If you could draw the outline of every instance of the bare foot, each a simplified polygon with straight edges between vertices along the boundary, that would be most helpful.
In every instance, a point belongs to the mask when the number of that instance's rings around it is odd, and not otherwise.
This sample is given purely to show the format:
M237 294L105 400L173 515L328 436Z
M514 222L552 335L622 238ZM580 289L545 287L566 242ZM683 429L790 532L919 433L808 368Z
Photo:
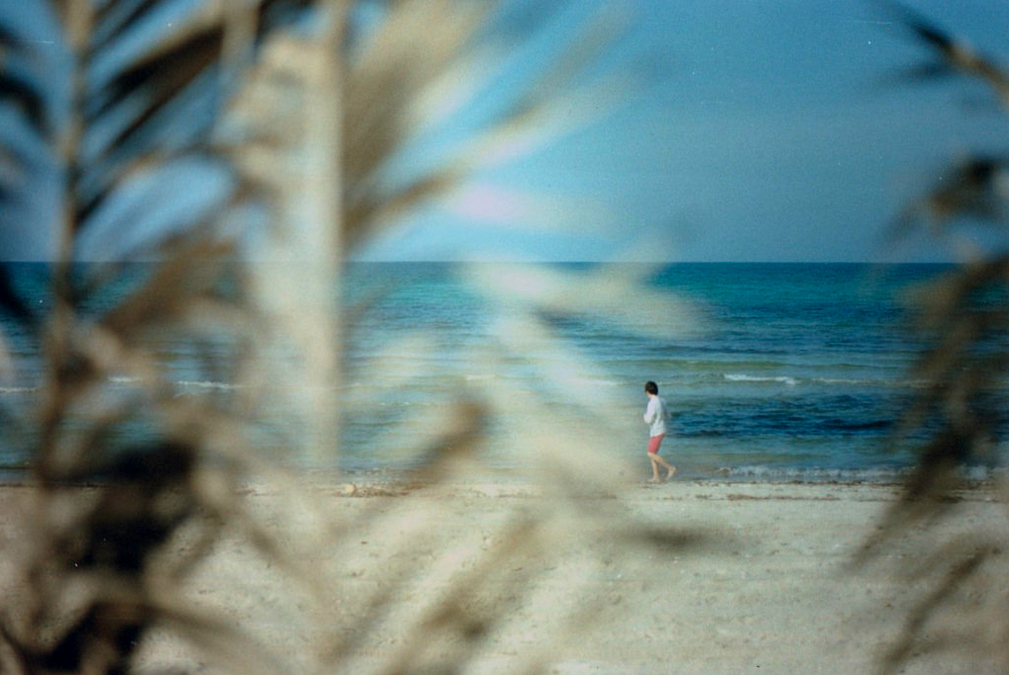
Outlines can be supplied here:
M676 472L676 467L674 466L669 469L665 477L666 481L670 480L674 475Z
M662 482L658 477L654 477L648 480L649 483L657 483Z

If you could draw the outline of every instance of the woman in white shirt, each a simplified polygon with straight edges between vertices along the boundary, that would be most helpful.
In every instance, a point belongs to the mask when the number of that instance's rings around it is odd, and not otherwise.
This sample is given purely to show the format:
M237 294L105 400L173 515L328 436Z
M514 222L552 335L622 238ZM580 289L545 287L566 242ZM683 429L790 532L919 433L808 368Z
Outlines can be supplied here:
M676 468L670 464L658 454L662 441L667 433L666 421L668 417L668 411L665 400L658 396L658 388L656 382L648 381L644 388L649 400L644 417L644 422L650 425L650 436L647 450L653 472L650 482L661 482L659 467L665 468L666 472L664 480L669 480L676 473Z

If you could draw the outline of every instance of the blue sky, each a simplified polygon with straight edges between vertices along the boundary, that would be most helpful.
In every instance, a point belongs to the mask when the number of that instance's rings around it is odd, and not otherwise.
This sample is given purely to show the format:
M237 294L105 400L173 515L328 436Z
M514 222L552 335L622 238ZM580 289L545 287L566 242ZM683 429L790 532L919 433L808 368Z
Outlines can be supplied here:
M1009 121L983 86L959 78L927 83L895 82L895 74L933 58L877 4L855 0L624 0L609 4L618 11L601 15L626 27L626 35L601 63L600 71L622 82L644 72L643 84L611 107L603 102L570 102L570 115L598 114L593 123L562 136L532 155L481 171L453 201L423 210L356 255L366 259L432 259L798 261L933 260L948 257L948 249L921 239L893 247L886 242L886 229L903 206L941 179L949 160L976 150L1004 152L1009 144ZM473 103L441 135L446 139L493 113L530 67L550 62L577 25L607 0L581 0L522 25L520 44ZM1001 0L909 0L909 5L1000 62L1009 63L1009 4ZM0 225L0 254L21 258L46 256L47 231L8 217ZM35 206L57 202L52 192L34 194ZM40 43L56 37L39 29Z
M501 217L493 227L478 225L450 210L435 209L405 225L367 255L382 258L516 258L558 260L633 259L724 261L822 261L933 260L947 258L949 249L921 238L893 246L886 236L890 223L903 206L941 178L949 160L974 150L1004 150L1009 142L1009 124L983 86L955 78L927 83L897 82L896 74L933 58L877 4L837 0L643 0L625 5L636 10L627 40L616 50L646 53L653 82L597 124L568 136L533 157L488 172L477 180L510 192L548 193L573 210L560 220L579 231L572 233L542 225L543 215L524 221L494 189L482 189L490 211L501 205ZM1009 50L1009 3L981 0L907 3L1000 62Z

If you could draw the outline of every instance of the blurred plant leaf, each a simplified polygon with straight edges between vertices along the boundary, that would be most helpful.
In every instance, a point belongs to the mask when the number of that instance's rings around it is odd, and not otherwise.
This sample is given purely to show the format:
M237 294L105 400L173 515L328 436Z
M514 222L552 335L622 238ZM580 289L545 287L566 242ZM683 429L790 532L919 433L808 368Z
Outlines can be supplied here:
M958 72L982 79L999 98L1003 106L1009 107L1009 79L1004 70L989 58L977 52L966 42L952 35L922 14L904 4L877 0L887 14L912 34L919 43L931 49L939 59L938 63L928 65L920 72L930 78L948 71Z
M968 618L975 615L1003 636L1009 623L1005 608L968 600L1000 573L989 565L1003 544L1004 533L964 530L946 536L937 532L940 522L960 509L959 490L970 483L966 478L972 469L1006 469L1004 437L1009 418L1003 393L1009 372L1009 259L1004 242L1009 190L1009 159L996 153L972 155L946 170L941 182L902 212L893 230L899 238L924 225L933 235L945 239L965 224L980 226L1003 237L994 248L971 246L966 260L917 291L911 302L916 323L911 327L924 347L911 375L919 383L898 426L894 444L914 447L917 463L905 481L902 499L886 512L878 534L870 538L858 559L859 564L878 561L887 547L912 539L913 557L923 563L892 571L906 581L913 601L902 633L879 663L882 672L900 672L923 653L964 651L968 664L972 654L983 654L1006 668L1009 664L1003 643L990 641L990 631L962 631ZM919 71L919 77L956 73L981 80L994 92L1009 114L1009 78L1003 69L913 10L897 3L881 3L893 18L941 60ZM1004 500L1009 484L995 474L988 487ZM922 588L919 581L939 577L938 583Z
M56 197L47 224L59 242L42 349L45 369L30 453L38 488L18 587L29 600L0 617L0 631L25 671L128 672L153 631L168 629L194 647L214 652L229 670L284 670L236 625L234 633L216 630L224 623L163 600L183 592L202 561L247 547L242 561L267 568L258 573L306 593L291 615L336 639L315 641L302 658L351 672L365 631L405 617L408 631L400 646L379 658L391 673L433 668L450 673L478 663L496 631L507 630L510 610L545 601L563 605L549 641L516 669L541 670L556 645L575 636L599 601L583 589L601 579L600 528L621 532L622 554L690 548L697 538L628 524L626 514L604 507L595 515L562 501L606 490L620 460L530 424L516 434L559 481L557 493L506 515L492 543L478 538L460 545L456 529L445 525L443 500L405 500L367 512L324 506L303 488L304 473L281 469L290 447L328 450L338 444L345 322L341 281L344 260L399 215L461 188L475 171L528 154L596 117L623 89L590 77L585 65L603 52L613 32L603 21L578 34L489 120L461 134L431 167L408 157L420 139L495 85L495 71L481 70L518 38L515 14L506 12L501 35L495 33L496 2L425 0L353 3L295 0L250 0L246 3L136 0L72 3L35 1L30 7L61 17L68 67L17 70L0 60L0 97L52 166ZM580 283L551 277L510 296L501 342L475 354L504 359L531 346L539 350L530 362L560 376L547 385L576 390L582 363L550 330L549 316L610 316L625 329L667 333L677 306L645 293L636 313L621 304L634 279L582 279ZM436 424L408 428L422 452L413 484L390 490L401 497L430 490L474 467L492 424L536 400L505 386L466 385L439 402ZM363 607L346 606L342 593L361 536L388 538L396 551L430 549L418 571L406 556L394 556L361 596ZM210 166L226 178L204 210L172 210L192 197L170 180L173 166ZM272 404L290 413L274 447L246 437L257 414ZM11 139L0 138L13 179L4 182L0 208L32 188ZM225 395L183 396L174 366L196 374L229 388ZM157 255L157 262L134 279L123 259ZM73 263L103 250L115 264L81 270ZM587 553L579 556L550 546L562 530ZM23 43L13 26L0 37L5 52ZM563 576L560 592L533 582ZM592 405L602 398L590 391L571 400ZM289 266L248 264L255 258L292 262ZM403 591L416 592L422 603L403 602ZM538 4L521 7L533 19ZM245 502L246 493L269 499Z

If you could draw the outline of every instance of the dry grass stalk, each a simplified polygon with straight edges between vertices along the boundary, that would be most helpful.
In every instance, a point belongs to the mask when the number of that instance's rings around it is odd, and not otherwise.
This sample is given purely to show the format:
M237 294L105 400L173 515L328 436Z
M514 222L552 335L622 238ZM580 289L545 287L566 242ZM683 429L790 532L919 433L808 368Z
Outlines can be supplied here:
M428 459L412 485L390 487L395 503L334 509L333 486L305 486L306 477L267 461L245 432L259 410L296 390L311 394L293 406L307 428L283 440L298 452L320 455L335 438L343 332L354 314L339 306L342 262L354 248L383 230L395 215L455 189L472 169L517 153L568 127L556 114L559 97L571 92L582 65L606 43L595 31L580 44L588 51L548 73L549 87L531 88L488 132L466 140L460 153L434 172L390 183L386 170L419 129L452 109L432 104L432 91L444 92L449 71L474 73L494 4L415 0L379 4L382 19L362 35L352 36L350 2L249 1L240 6L216 1L176 8L172 28L111 64L101 79L91 71L107 50L138 32L158 3L62 3L65 45L74 58L70 119L53 129L41 122L48 97L43 80L22 87L3 81L3 94L33 118L35 132L70 178L63 193L54 311L44 317L25 311L12 284L0 284L5 306L45 336L49 372L38 434L30 439L35 495L23 525L25 537L0 620L0 665L6 673L123 673L146 669L197 670L203 658L223 672L454 672L487 665L495 646L523 629L516 619L563 606L536 649L510 660L509 671L540 672L592 614L591 589L613 560L656 546L689 547L693 538L631 524L615 505L589 517L571 499L605 492L611 459L580 446L576 462L567 439L531 426L515 441L551 469L551 491L520 508L506 509L474 539L453 532L437 484L478 471L488 420L535 411L535 402L501 388L473 386L447 402L445 421L417 439ZM117 201L181 159L203 162L226 176L219 200L201 217L181 216L160 232L114 214ZM531 346L575 369L581 362L550 334L540 315L568 304L563 293L534 297L505 307L506 339L474 357L506 358ZM88 316L85 302L130 274L126 267L108 266L81 281L71 265L88 238L116 243L115 259L156 251L161 261L117 307ZM235 385L232 395L179 398L159 342L166 331L193 340L199 372ZM361 561L362 542L381 536L404 550L430 550L430 566L417 570L401 559ZM232 624L249 578L275 590L275 614L253 607L249 626ZM169 119L184 102L217 97L230 101L226 117L194 115L184 134L177 134ZM256 625L286 630L292 653L270 654L256 638ZM572 312L611 313L617 306L605 280L596 280L598 302L569 307ZM31 59L31 43L0 26L2 54ZM373 635L394 630L397 647L375 656ZM290 356L271 371L254 358L280 349ZM125 443L121 431L130 424L146 430L140 441ZM478 80L469 79L454 99L471 97ZM230 79L216 82L208 74L222 63ZM171 204L154 199L140 202L153 213ZM616 531L621 549L599 548ZM361 604L344 604L351 583ZM263 261L297 261L297 266L269 267ZM265 236L248 236L258 222ZM555 546L562 531L569 546Z
M915 299L916 329L927 345L913 375L924 383L901 423L897 443L917 444L918 462L906 485L904 498L889 512L878 533L867 542L859 563L888 566L888 559L918 559L922 564L890 569L916 596L900 639L880 661L881 672L899 672L923 655L954 654L966 663L984 664L1009 671L1009 652L1004 648L1009 622L1003 589L1008 571L1004 557L1009 531L950 531L945 525L966 506L960 491L971 482L964 471L973 465L997 469L984 486L994 499L1009 503L1004 444L998 439L1008 419L1002 393L1009 374L1006 338L1009 328L1006 300L1009 289L1009 256L960 247L970 255L955 271L921 289ZM975 155L950 168L949 179L921 199L898 220L901 231L926 224L932 232L956 242L956 226L965 223L982 224L997 232L1004 232L1009 194L1005 190L1007 166L1004 158ZM886 4L893 17L939 58L939 62L914 71L921 77L953 70L989 84L1004 109L1009 103L1009 79L1000 66L905 6ZM921 580L939 577L938 585L922 587ZM912 552L894 556L893 550Z

